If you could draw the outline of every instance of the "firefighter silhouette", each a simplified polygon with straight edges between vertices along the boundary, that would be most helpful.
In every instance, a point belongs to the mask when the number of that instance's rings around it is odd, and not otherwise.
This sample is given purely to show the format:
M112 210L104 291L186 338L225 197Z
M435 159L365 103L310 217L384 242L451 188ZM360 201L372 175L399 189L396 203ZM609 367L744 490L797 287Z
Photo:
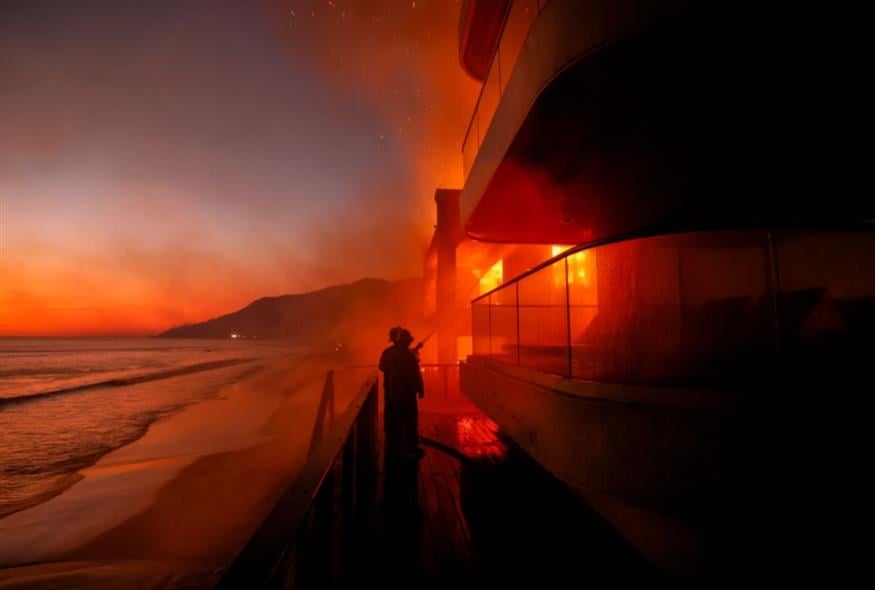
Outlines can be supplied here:
M390 330L390 339L394 344L384 350L381 356L379 367L384 375L384 390L385 394L384 421L387 460L410 461L421 457L423 453L418 446L418 414L417 399L424 397L424 387L417 354L410 346L414 340L409 330L397 327Z

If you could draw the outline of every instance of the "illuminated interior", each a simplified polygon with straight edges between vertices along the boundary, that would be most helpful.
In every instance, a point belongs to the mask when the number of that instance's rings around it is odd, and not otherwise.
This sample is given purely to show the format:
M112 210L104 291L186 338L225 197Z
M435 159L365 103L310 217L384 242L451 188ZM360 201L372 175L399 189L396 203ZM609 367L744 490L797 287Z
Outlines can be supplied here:
M473 337L469 334L467 335L462 335L457 337L457 360L463 360L473 353Z
M566 279L564 266L561 264L555 264L552 266L553 270L553 285L557 288L564 288ZM558 256L572 247L573 246L561 245L553 245L551 248L551 258Z
M479 293L482 294L492 290L501 285L503 281L503 259L499 259L496 263L491 266L479 279Z

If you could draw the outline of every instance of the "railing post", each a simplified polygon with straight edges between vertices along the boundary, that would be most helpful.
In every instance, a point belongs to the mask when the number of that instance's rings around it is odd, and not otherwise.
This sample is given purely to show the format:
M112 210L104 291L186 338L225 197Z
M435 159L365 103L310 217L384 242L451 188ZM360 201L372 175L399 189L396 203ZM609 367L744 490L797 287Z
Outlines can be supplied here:
M334 419L334 370L329 370L326 375L326 379L324 385L319 407L318 407L308 453L308 458L312 455L321 442L324 435L324 428L325 416L329 409L331 413L331 423Z
M341 493L340 536L341 534L340 571L341 579L349 579L356 557L354 553L357 527L356 510L357 499L356 494L357 489L356 480L359 475L356 471L356 460L358 439L357 434L359 423L358 419L345 445L342 458Z
M313 560L315 566L314 587L319 588L329 587L332 573L334 550L335 506L334 508L335 480L334 468L327 476L316 498L314 509L314 520L313 524L314 550Z
M378 404L377 394L378 382L375 380L360 413L355 435L357 439L356 443L355 490L354 494L356 498L356 511L362 519L367 519L373 507L376 477L376 447L377 435L376 428Z

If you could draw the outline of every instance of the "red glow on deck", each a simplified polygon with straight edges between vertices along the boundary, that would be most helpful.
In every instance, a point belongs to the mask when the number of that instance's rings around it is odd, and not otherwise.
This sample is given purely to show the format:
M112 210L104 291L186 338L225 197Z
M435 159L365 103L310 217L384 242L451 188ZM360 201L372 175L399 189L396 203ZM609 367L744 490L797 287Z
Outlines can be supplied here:
M506 457L508 449L498 436L499 426L483 414L473 415L459 416L456 422L456 429L459 450L467 456L473 458L481 458L500 459Z

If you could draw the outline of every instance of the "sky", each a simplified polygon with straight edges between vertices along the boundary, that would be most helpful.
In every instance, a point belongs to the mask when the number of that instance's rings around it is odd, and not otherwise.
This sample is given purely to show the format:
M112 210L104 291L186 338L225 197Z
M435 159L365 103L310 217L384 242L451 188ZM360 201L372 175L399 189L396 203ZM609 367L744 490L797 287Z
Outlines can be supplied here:
M458 66L458 0L261 0L161 0L157 1L3 0L0 4L0 336L140 335L228 313L259 297L306 291L371 275L390 279L421 275L422 255L434 223L433 189L461 186L461 143L480 87Z

